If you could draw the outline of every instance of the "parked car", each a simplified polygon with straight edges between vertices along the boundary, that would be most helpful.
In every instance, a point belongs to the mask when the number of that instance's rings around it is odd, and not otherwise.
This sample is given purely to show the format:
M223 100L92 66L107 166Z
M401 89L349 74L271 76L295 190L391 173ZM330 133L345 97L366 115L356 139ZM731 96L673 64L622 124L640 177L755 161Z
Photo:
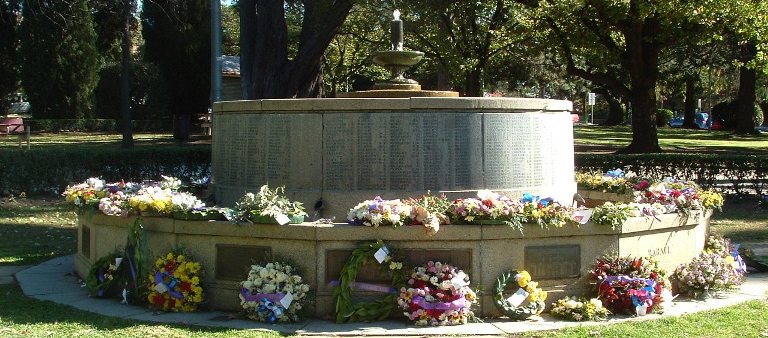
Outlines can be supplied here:
M709 129L709 123L711 123L709 115L707 112L696 112L694 122L698 127L700 129ZM671 127L675 128L679 128L683 126L684 122L684 116L676 116L669 119L667 124Z

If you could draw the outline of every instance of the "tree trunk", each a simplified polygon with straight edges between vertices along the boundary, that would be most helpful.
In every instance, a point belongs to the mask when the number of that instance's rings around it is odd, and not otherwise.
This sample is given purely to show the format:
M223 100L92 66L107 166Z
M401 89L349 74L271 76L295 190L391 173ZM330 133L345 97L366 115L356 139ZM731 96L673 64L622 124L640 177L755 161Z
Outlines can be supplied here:
M173 118L173 136L176 141L185 141L189 139L191 127L191 118L190 114L176 114Z
M133 145L130 104L130 85L131 63L131 11L129 8L124 15L124 20L121 41L121 51L122 55L121 66L120 85L121 111L122 123L121 127L122 135L122 148L132 148Z
M240 0L241 48L241 81L244 98L249 99L307 97L316 97L322 94L322 72L321 61L326 49L351 10L352 4L350 0L330 2L314 1L304 1L302 29L297 54L293 61L288 61L288 38L284 2L271 0Z
M756 71L753 66L745 65L756 57L756 48L754 43L750 42L743 46L744 57L741 61L745 64L740 67L739 76L739 87L737 100L738 104L735 121L735 132L738 134L750 134L755 133L755 125L754 121L755 113L754 109L756 98Z
M647 17L643 23L631 23L625 30L624 34L626 41L627 48L624 61L626 67L629 71L631 86L630 100L632 107L632 124L633 138L629 146L620 150L619 153L656 153L661 151L658 141L658 136L656 122L656 87L659 71L658 63L660 47L653 37L658 28L659 22Z
M684 105L684 117L683 128L694 129L698 129L698 125L695 124L696 114L697 92L697 78L694 76L688 76L686 79L686 85Z
M622 106L620 101L611 94L605 87L600 87L594 91L603 97L607 102L609 106L608 117L601 125L606 126L614 126L623 124L624 120L624 110Z
M464 84L464 91L461 95L468 97L483 97L482 84L482 68L475 68L467 74Z

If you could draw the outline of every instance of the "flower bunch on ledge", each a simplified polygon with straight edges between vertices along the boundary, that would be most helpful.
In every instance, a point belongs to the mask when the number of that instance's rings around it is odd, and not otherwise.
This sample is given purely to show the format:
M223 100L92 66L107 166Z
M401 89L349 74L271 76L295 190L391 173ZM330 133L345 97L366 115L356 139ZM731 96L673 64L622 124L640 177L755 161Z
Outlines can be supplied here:
M112 183L108 183L98 178L89 178L83 183L67 187L63 195L66 201L80 208L91 208L95 206L104 214L112 216L127 216L133 214L156 215L187 214L198 212L205 212L206 208L203 202L193 195L180 190L183 187L180 180L174 177L162 176L161 181L147 181L140 183L120 181Z
M404 200L397 199L393 200L385 200L378 196L371 200L364 201L349 210L346 221L351 224L376 227L384 225L396 227L406 225L422 225L428 234L432 235L436 233L442 224L451 224L447 214L451 202L443 195L438 196L427 194L417 198L408 198Z
M376 227L384 225L396 227L410 223L411 210L411 206L402 202L398 199L392 200L383 200L379 195L373 199L364 201L349 210L347 219L350 224L362 225Z
M441 225L450 224L450 218L447 216L451 203L444 195L432 195L428 193L419 198L408 198L402 202L411 207L410 219L412 225L423 225L429 235L434 235L439 229Z
M525 221L523 214L524 205L518 201L514 201L507 197L487 190L482 190L477 192L477 197L471 198L461 198L454 200L449 209L449 213L452 219L462 222L480 224L502 224L507 223L513 225L519 226L520 223Z
M559 228L564 226L569 223L574 223L572 218L573 208L565 206L555 201L551 198L542 198L525 192L521 201L523 205L523 217L526 221L537 224L542 228L547 229L551 227Z
M722 195L714 191L701 189L696 183L669 178L662 180L653 180L646 178L641 178L631 172L624 172L620 169L615 169L603 174L587 173L577 173L576 178L578 186L584 189L623 194L630 194L634 202L642 204L650 204L666 213L679 212L687 214L692 210L711 209L720 209L724 203Z
M588 190L594 190L609 193L625 194L633 192L633 186L640 182L642 180L636 174L630 171L629 172L625 172L620 169L608 170L606 173L576 173L576 182L579 187Z
M231 221L240 221L254 223L276 223L280 224L295 223L302 223L304 219L307 215L301 202L289 200L285 195L285 186L276 187L273 191L268 185L262 185L257 193L246 193L236 204L235 208L229 212L228 219Z
M85 182L67 187L62 195L64 196L67 202L79 207L98 205L101 198L105 197L108 193L105 180L93 177L87 179Z
M521 230L522 223L534 223L545 229L552 227L557 228L576 223L572 216L574 209L563 205L550 198L543 198L526 192L521 199L516 201L505 196L486 190L478 191L477 198L456 199L449 208L449 213L452 218L460 222L479 224L506 224Z

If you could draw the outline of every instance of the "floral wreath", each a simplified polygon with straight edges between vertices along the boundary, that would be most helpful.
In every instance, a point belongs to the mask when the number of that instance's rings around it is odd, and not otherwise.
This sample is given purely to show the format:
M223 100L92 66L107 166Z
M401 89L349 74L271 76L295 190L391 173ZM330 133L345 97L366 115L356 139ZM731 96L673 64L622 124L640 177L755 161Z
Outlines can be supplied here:
M188 259L182 254L172 251L165 256L157 259L154 266L155 270L148 275L149 283L149 291L148 300L151 307L164 311L191 312L196 310L198 306L203 302L203 289L201 285L201 264Z
M408 287L401 287L397 304L404 310L404 315L416 324L421 326L432 325L455 325L467 323L468 319L474 315L470 307L477 302L477 295L469 286L469 277L462 271L449 264L430 261L425 264L414 269L407 283Z
M502 274L497 279L495 287L494 303L499 310L512 320L524 320L531 316L540 314L546 306L545 301L547 297L547 293L538 287L538 283L531 280L530 274L524 270L519 271L513 270ZM520 289L510 297L505 297L504 292L514 282ZM521 305L527 299L528 305Z
M302 284L302 277L297 273L297 269L290 265L282 262L271 262L264 265L252 265L246 280L240 283L242 287L239 296L242 308L250 319L268 323L285 322L295 322L300 320L300 312L309 290L309 284Z
M385 320L397 309L397 292L398 288L405 285L406 276L404 272L401 256L396 252L391 252L382 241L378 240L372 243L364 244L355 249L341 271L338 285L334 291L334 295L336 306L336 323ZM384 287L371 284L354 282L361 266L367 261L373 260L380 260L379 268L381 272L391 276L391 287ZM389 294L376 301L352 303L351 287L371 291L385 292Z
M93 264L86 278L86 285L91 295L97 297L114 297L120 295L120 283L118 282L121 278L122 265L123 257L116 253L111 253L101 258Z

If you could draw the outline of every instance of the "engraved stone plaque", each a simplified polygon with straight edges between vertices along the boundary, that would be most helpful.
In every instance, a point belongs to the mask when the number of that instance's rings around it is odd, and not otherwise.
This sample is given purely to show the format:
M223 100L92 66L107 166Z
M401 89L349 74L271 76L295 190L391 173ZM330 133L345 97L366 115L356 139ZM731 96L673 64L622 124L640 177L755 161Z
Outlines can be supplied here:
M90 229L87 225L83 224L82 226L81 224L81 235L80 252L86 257L90 258L91 246L91 242Z
M252 264L265 264L271 260L271 247L259 246L233 245L228 245L216 244L215 278L218 280L242 281L246 278Z
M412 266L419 266L431 260L451 264L471 275L472 257L472 249L466 249L434 250L430 249L404 249L405 261ZM352 250L328 250L326 253L326 283L339 279L340 272L351 254ZM379 270L377 261L372 260L364 264L358 271L356 281L361 282L389 284L391 282L386 275L382 274Z
M524 257L524 268L536 279L550 279L573 278L578 278L580 274L580 245L554 245L550 246L526 246Z

